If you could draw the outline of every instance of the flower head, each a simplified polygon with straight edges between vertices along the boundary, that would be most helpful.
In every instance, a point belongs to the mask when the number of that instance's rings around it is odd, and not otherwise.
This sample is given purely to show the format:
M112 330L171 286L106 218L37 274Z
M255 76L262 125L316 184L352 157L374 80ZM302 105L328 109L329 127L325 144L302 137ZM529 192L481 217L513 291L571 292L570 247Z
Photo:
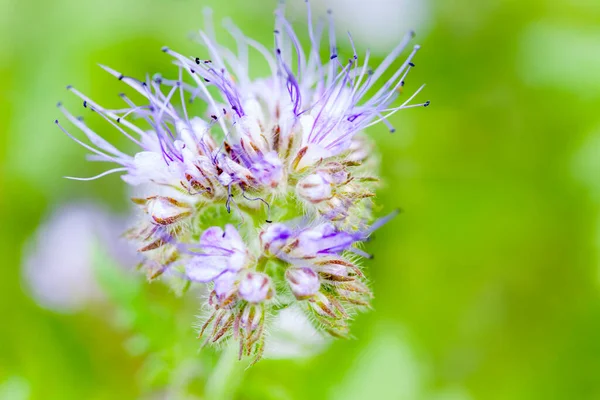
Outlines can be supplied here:
M263 350L266 318L293 304L300 304L320 329L336 336L347 336L349 318L358 309L368 306L371 295L360 269L350 255L369 256L357 248L382 221L370 227L373 194L377 181L376 158L364 130L381 121L394 131L387 118L403 109L430 104L410 104L422 87L402 103L394 105L401 92L419 46L414 46L406 60L390 72L392 66L409 44L413 34L409 32L376 69L369 68L370 54L360 57L349 34L350 57L343 57L334 34L333 19L329 13L329 56L323 61L320 56L321 24L315 28L308 2L308 49L304 49L281 6L276 12L273 50L243 35L230 21L225 25L238 44L237 54L219 44L214 35L200 32L200 40L206 48L205 57L186 56L166 47L162 51L172 58L179 71L173 79L160 76L139 80L107 67L102 68L146 99L140 105L123 93L124 109L106 109L70 85L68 89L83 100L83 106L94 111L140 148L135 154L128 154L114 147L59 104L66 118L84 133L89 143L76 138L57 122L67 135L91 152L91 160L113 162L119 166L91 179L117 172L130 186L144 185L153 193L147 197L134 199L145 215L138 226L129 232L129 237L139 242L151 280L168 271L178 271L183 279L212 285L208 303L212 309L200 332L213 344L233 337L240 342L240 356L253 353L259 358ZM263 79L251 78L248 51L256 51L264 57L270 70ZM206 113L199 115L188 110L188 103L202 101Z

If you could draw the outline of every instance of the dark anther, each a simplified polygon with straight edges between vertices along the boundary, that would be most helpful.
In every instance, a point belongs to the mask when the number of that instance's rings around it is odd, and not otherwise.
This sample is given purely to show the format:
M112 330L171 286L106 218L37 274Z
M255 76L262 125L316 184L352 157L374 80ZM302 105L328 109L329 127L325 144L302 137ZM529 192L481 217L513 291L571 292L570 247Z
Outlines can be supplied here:
M209 83L211 81L205 78L203 78L205 82Z
M353 60L357 60L358 59L358 55L355 54L353 58L355 59Z
M337 54L333 54L330 56L330 60L333 60L337 58L338 56Z
M79 121L83 121L84 120L83 116L79 116L75 118Z
M195 63L199 65L200 63L200 58L198 57L195 58Z
M412 31L409 31L410 36L413 38L416 36L416 32L414 30L410 30Z
M193 75L195 72L195 70L190 68L190 71Z
M430 105L430 101L429 100L427 101L423 104L424 107L428 107Z
M155 107L151 105L148 107L148 108L150 112L154 112L155 111Z
M266 220L266 223L272 223L272 220Z
M58 119L55 119L54 123L57 124L59 123Z
M371 76L375 73L374 72L373 70L369 68L367 72L368 75Z
M390 131L390 133L395 133L396 131L396 129L395 128L391 128Z
M415 67L415 64L413 62L409 62L409 66L414 67Z
M147 84L146 82L142 82L141 84L144 88L145 86L146 88Z
M72 89L73 86L71 85L67 85L66 88L68 90Z
M234 111L237 111L237 106L233 105L232 108Z
M167 46L163 46L161 49L161 51L165 52L169 51L169 48Z
M116 120L117 123L120 123L121 119L119 116Z
M278 30L274 30L275 35L276 34L279 34L281 32Z
M226 109L224 107L223 109L223 114L226 115L227 113Z
M123 98L127 96L126 95L125 93L119 93L119 97Z
M218 119L216 115L211 115L211 117L213 120L217 120Z
M276 52L279 56L281 53L281 49L277 48L276 51Z
M124 77L123 73L122 75L121 73L118 78L118 80L122 80Z
M204 60L205 65L206 64L211 63L213 62L209 59L210 60Z
M402 82L401 80L400 85L402 88L405 84L405 82L403 81Z
M83 107L86 108L87 108L87 101L84 100L83 103Z
M62 106L62 102L58 102L57 105L57 107L61 107Z

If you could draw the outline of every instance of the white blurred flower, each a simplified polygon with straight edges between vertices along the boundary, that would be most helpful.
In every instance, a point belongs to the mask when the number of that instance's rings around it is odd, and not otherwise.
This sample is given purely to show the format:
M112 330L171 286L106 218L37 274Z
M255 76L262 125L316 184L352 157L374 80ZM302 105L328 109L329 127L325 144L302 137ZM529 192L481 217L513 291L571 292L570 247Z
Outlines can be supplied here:
M102 294L94 276L93 261L95 252L98 248L105 254L120 264L129 265L133 264L134 253L127 243L118 239L126 225L116 216L91 203L76 203L62 206L52 212L28 241L24 248L22 272L25 284L30 294L39 305L54 311L67 313L76 311L84 307L88 302L102 299Z
M329 339L320 334L311 324L304 313L296 307L290 307L281 311L274 320L266 346L265 353L265 358L278 359L309 357L319 353L324 349Z
M332 9L335 15L338 32L344 33L350 30L358 45L367 46L376 53L388 52L390 47L395 45L406 32L414 29L418 36L423 36L428 30L430 15L430 8L427 0L373 0L369 1L357 0L313 0L312 4L320 11ZM303 11L302 4L297 4L298 13Z

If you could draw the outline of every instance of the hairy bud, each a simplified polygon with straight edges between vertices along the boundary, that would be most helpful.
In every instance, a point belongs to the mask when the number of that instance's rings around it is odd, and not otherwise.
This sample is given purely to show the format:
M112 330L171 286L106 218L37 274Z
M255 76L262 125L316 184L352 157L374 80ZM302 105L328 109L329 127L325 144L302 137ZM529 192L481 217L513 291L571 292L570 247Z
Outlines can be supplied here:
M308 267L303 267L301 268L289 268L286 272L285 277L293 293L298 300L306 299L318 292L320 288L320 284L319 277L313 269Z
M319 203L332 197L332 188L331 177L323 173L317 173L306 176L298 182L296 190L299 197L311 203Z
M154 222L160 225L170 225L180 221L192 214L192 210L191 206L185 203L169 197L155 196L146 199L146 211L153 221Z
M238 292L241 298L251 303L260 303L272 297L272 290L269 276L259 273L247 272L242 278L239 283Z

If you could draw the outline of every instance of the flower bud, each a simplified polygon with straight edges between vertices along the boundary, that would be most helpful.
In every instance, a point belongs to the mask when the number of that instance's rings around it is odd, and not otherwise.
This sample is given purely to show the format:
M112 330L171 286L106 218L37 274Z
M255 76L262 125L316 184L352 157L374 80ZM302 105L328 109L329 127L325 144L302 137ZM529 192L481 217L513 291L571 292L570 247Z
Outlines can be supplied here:
M245 300L251 303L259 303L272 297L272 292L270 280L268 276L258 273L248 272L242 279L239 284L238 291L240 297Z
M364 278L364 276L358 267L352 263L341 258L329 258L327 259L316 263L316 270L323 279L335 282L343 282L352 281L359 277Z
M348 172L345 167L341 164L336 162L331 162L320 168L319 173L324 174L328 177L329 182L336 186L341 185L347 183L350 177Z
M147 199L146 204L146 210L154 222L160 225L169 225L179 221L187 216L191 215L192 210L191 206L183 202L181 202L169 197L156 196Z
M237 275L235 272L227 271L218 276L214 281L214 290L217 297L221 300L227 297L232 293L234 286L235 280Z
M270 225L259 235L262 246L266 254L272 254L277 255L280 251L288 242L292 236L292 232L290 228L283 224L279 223L275 223Z
M349 152L346 158L348 162L362 163L364 161L368 158L372 151L372 146L365 136L361 135L357 135L351 140L349 148Z
M308 267L304 267L302 268L290 268L285 272L286 279L295 297L300 300L305 299L315 294L320 290L320 283L319 278L314 270Z
M324 280L332 282L343 282L352 281L356 278L348 275L348 272L346 268L342 266L333 266L329 265L321 269L319 272L320 275Z
M263 311L261 307L252 305L248 305L244 307L242 312L240 316L240 327L244 329L249 336L256 331L260 325L261 320L263 315Z
M347 198L336 196L328 200L320 210L321 214L327 219L331 221L340 221L348 217L352 206L356 204Z
M254 149L263 151L267 149L268 144L266 139L262 133L262 130L257 119L244 116L237 121L235 125L235 134L240 141L252 143L246 151L254 152Z
M315 297L310 303L310 306L319 316L327 318L338 319L339 317L336 311L335 305L333 304L332 299L328 297L322 293L318 293Z
M250 168L250 170L257 181L263 185L275 188L280 185L283 177L283 165L276 152L273 151L268 153L261 157L257 157L257 159Z
M316 173L307 176L299 181L296 187L297 194L302 198L312 203L319 203L332 197L332 187L329 175L324 173Z
M205 140L211 136L207 134L211 126L207 122L198 117L192 117L189 121L177 120L175 126L177 132L180 138L185 144L188 149L192 149L197 152L201 150L199 144L201 140Z

